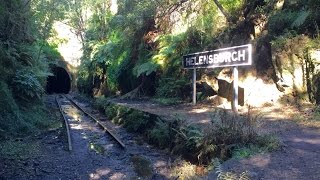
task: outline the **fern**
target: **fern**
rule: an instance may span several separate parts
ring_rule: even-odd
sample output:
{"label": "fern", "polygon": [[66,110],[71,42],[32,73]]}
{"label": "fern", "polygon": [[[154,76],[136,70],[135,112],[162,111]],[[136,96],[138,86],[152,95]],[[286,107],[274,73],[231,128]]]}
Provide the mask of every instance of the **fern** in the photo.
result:
{"label": "fern", "polygon": [[217,179],[220,180],[250,180],[249,174],[248,171],[245,171],[238,175],[238,174],[232,172],[224,171],[220,162],[218,159],[214,159],[212,163],[213,163],[215,172],[217,175]]}
{"label": "fern", "polygon": [[25,70],[18,70],[16,73],[15,77],[13,78],[12,85],[13,86],[17,96],[21,99],[27,102],[28,102],[31,100],[37,99],[40,100],[41,98],[41,96],[44,91],[44,90],[41,84],[35,74],[28,70],[24,69]]}
{"label": "fern", "polygon": [[136,76],[138,77],[143,74],[145,74],[147,76],[151,74],[152,72],[156,72],[159,67],[159,65],[151,62],[147,62],[145,63],[144,63],[136,67],[137,74]]}
{"label": "fern", "polygon": [[301,26],[303,23],[304,25],[304,23],[309,15],[310,15],[310,12],[308,11],[303,11],[299,12],[295,21],[291,24],[291,28],[297,28]]}
{"label": "fern", "polygon": [[158,146],[162,148],[168,147],[170,144],[170,129],[169,124],[159,119],[158,120],[155,126],[150,132],[150,138],[152,142],[157,143]]}

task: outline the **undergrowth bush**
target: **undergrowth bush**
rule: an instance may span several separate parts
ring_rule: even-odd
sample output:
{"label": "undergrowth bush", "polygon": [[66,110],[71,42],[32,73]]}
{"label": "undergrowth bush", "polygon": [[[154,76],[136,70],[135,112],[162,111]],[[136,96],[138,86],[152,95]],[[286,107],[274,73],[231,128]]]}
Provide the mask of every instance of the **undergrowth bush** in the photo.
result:
{"label": "undergrowth bush", "polygon": [[173,78],[163,78],[159,80],[158,86],[156,90],[156,95],[157,97],[166,98],[176,98],[174,99],[181,98],[179,99],[183,98],[184,93],[184,88],[188,83],[189,82],[185,79],[177,80]]}
{"label": "undergrowth bush", "polygon": [[104,97],[98,97],[94,99],[94,101],[93,106],[98,109],[100,110],[98,111],[104,112],[105,110],[110,104],[108,101],[108,99]]}
{"label": "undergrowth bush", "polygon": [[186,180],[196,180],[200,178],[197,173],[197,166],[191,163],[186,161],[181,161],[183,162],[178,164],[176,163],[174,164],[174,168],[172,170],[171,175],[173,179],[177,179]]}
{"label": "undergrowth bush", "polygon": [[136,110],[134,110],[126,116],[124,122],[124,127],[125,127],[131,132],[138,132],[142,133],[146,132],[146,129],[150,128],[153,124],[154,126],[154,116],[152,115],[151,114]]}
{"label": "undergrowth bush", "polygon": [[126,119],[127,115],[131,113],[132,111],[131,109],[123,106],[115,105],[110,105],[112,106],[108,106],[105,110],[105,112],[107,116],[113,123],[118,124],[124,124]]}
{"label": "undergrowth bush", "polygon": [[220,161],[218,159],[214,159],[212,162],[213,165],[216,173],[217,175],[217,180],[249,180],[251,179],[248,171],[245,171],[239,174],[233,172],[227,171],[224,170],[221,165]]}
{"label": "undergrowth bush", "polygon": [[159,118],[158,117],[155,127],[151,130],[149,132],[149,138],[150,142],[156,145],[161,148],[164,148],[169,147],[171,140],[172,136],[172,132],[170,128],[170,124],[164,121]]}
{"label": "undergrowth bush", "polygon": [[299,15],[299,12],[291,11],[282,11],[278,13],[277,13],[270,17],[268,30],[269,29],[271,34],[276,36],[281,34],[286,31],[283,30],[288,30],[292,29],[292,25],[295,21]]}
{"label": "undergrowth bush", "polygon": [[44,90],[40,82],[36,76],[32,71],[28,70],[24,69],[26,70],[18,70],[16,73],[15,77],[13,78],[12,85],[13,86],[15,87],[14,90],[15,93],[18,98],[26,102],[29,102],[35,100],[40,100]]}
{"label": "undergrowth bush", "polygon": [[[257,126],[258,116],[251,116],[250,114],[242,116],[229,114],[226,110],[217,110],[212,113],[211,121],[211,125],[204,129],[193,125],[183,125],[176,130],[175,145],[173,152],[186,155],[184,156],[192,161],[206,164],[211,162],[212,159],[217,157],[223,160],[227,159],[238,153],[246,153],[251,155],[256,153],[274,150],[279,147],[279,141],[272,136],[260,136],[257,132]],[[249,150],[249,149],[255,152],[246,152],[243,150]],[[237,153],[232,152],[237,151]]]}
{"label": "undergrowth bush", "polygon": [[147,129],[151,128],[152,126],[153,128],[156,123],[156,119],[157,119],[156,115],[151,114],[141,111],[129,108],[124,106],[118,105],[113,104],[108,102],[107,104],[99,104],[102,102],[97,102],[99,103],[95,103],[101,108],[105,110],[104,111],[108,119],[114,123],[119,125],[123,125],[128,131],[133,132],[138,132],[143,134],[147,133]]}
{"label": "undergrowth bush", "polygon": [[20,160],[23,159],[27,159],[34,154],[36,154],[39,150],[39,144],[37,143],[33,143],[21,141],[0,141],[0,154],[1,158],[13,160],[16,159]]}
{"label": "undergrowth bush", "polygon": [[4,138],[4,136],[9,135],[10,135],[15,132],[18,127],[24,127],[28,125],[22,121],[22,119],[19,108],[14,99],[13,98],[12,94],[8,87],[8,85],[4,82],[0,81],[0,132],[0,137]]}
{"label": "undergrowth bush", "polygon": [[13,97],[8,87],[5,83],[0,81],[0,139],[12,136],[23,136],[26,134],[35,133],[52,125],[52,123],[49,118],[45,109],[42,104],[30,104],[27,108],[23,107],[19,107]]}

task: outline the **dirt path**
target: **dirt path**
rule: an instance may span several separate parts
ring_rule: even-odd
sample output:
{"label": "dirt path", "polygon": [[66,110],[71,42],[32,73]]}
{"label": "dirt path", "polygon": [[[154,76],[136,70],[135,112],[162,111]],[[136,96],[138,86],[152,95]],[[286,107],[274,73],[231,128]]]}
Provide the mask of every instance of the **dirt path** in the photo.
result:
{"label": "dirt path", "polygon": [[161,105],[151,101],[145,100],[128,100],[112,99],[111,102],[120,105],[147,112],[161,116],[171,118],[175,118],[175,116],[179,116],[187,121],[187,123],[192,123],[200,125],[205,125],[210,122],[210,114],[215,107],[211,105],[205,104],[198,104],[195,106],[190,103],[188,104],[182,104],[178,105],[170,106]]}
{"label": "dirt path", "polygon": [[[243,172],[248,171],[251,178],[255,180],[266,179],[274,180],[279,179],[295,180],[296,179],[316,180],[320,179],[320,120],[312,121],[308,121],[310,109],[308,108],[298,110],[294,107],[290,106],[279,106],[275,105],[274,107],[260,108],[261,112],[264,116],[264,118],[261,129],[261,133],[269,133],[276,134],[279,138],[283,145],[282,148],[274,152],[256,155],[246,159],[236,160],[238,159],[230,159],[222,164],[222,170],[226,172],[233,172],[240,175]],[[217,175],[213,170],[206,179],[216,179]]]}
{"label": "dirt path", "polygon": [[[290,180],[297,179],[315,180],[320,179],[320,130],[316,128],[298,127],[279,135],[284,145],[282,149],[271,153],[257,155],[247,159],[238,160],[232,159],[222,164],[223,171],[230,171],[239,174],[244,171],[248,171],[252,179],[268,179],[272,180],[279,179],[286,179]],[[216,175],[215,172],[211,172],[207,179],[215,179]]]}

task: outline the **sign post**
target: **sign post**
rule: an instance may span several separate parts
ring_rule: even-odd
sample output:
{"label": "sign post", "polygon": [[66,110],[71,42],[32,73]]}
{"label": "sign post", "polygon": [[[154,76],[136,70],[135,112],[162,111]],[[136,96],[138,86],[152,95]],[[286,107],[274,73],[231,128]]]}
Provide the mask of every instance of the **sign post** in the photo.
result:
{"label": "sign post", "polygon": [[238,111],[238,107],[237,109],[238,105],[238,69],[236,65],[234,68],[233,66],[233,100],[232,107],[233,113],[234,111],[237,115]]}
{"label": "sign post", "polygon": [[196,68],[204,68],[227,67],[233,67],[233,77],[234,75],[233,91],[232,108],[234,112],[237,112],[238,100],[238,71],[237,66],[244,66],[251,65],[252,61],[252,47],[251,43],[246,45],[237,46],[208,51],[189,54],[183,56],[183,68],[188,69],[193,69],[193,104],[196,105]]}
{"label": "sign post", "polygon": [[194,68],[193,71],[193,82],[192,80],[193,84],[193,105],[196,105],[196,68]]}

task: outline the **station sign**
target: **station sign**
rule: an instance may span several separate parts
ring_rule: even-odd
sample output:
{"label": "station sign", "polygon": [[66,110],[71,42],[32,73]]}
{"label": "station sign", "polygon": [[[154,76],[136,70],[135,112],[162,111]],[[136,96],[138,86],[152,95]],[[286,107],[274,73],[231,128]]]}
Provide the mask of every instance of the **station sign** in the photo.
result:
{"label": "station sign", "polygon": [[189,69],[202,68],[226,67],[235,66],[242,66],[251,65],[252,63],[252,47],[251,43],[246,45],[236,46],[208,51],[189,54],[183,56],[183,68]]}

